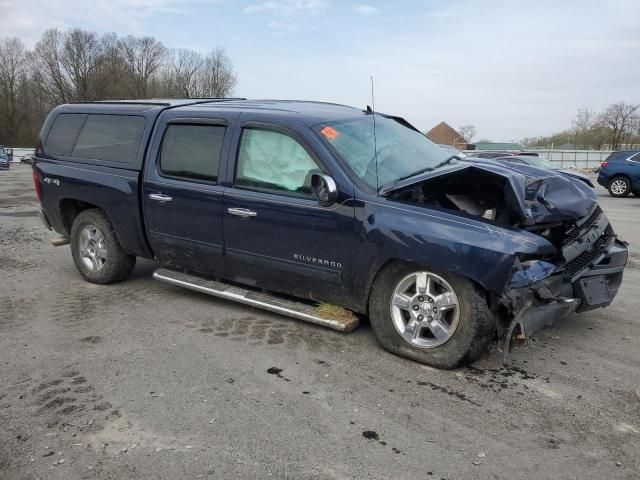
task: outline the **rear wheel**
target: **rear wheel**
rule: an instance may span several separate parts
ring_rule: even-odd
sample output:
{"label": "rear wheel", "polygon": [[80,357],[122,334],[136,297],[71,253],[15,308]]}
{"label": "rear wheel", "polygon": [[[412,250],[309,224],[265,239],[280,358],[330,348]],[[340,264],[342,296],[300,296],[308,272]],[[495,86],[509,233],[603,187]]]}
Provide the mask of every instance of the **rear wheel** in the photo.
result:
{"label": "rear wheel", "polygon": [[377,339],[386,350],[398,355],[441,368],[453,368],[459,365],[475,361],[486,351],[495,330],[495,321],[479,288],[466,278],[450,273],[398,263],[387,267],[380,273],[373,286],[370,297],[370,320]]}
{"label": "rear wheel", "polygon": [[631,183],[626,177],[618,176],[611,179],[609,183],[608,190],[611,196],[616,197],[624,197],[628,196],[631,191]]}
{"label": "rear wheel", "polygon": [[77,269],[84,278],[91,283],[106,284],[117,282],[122,280],[129,276],[135,265],[136,257],[124,252],[117,239],[111,223],[106,215],[99,209],[83,210],[75,219],[72,226],[70,239],[72,256]]}

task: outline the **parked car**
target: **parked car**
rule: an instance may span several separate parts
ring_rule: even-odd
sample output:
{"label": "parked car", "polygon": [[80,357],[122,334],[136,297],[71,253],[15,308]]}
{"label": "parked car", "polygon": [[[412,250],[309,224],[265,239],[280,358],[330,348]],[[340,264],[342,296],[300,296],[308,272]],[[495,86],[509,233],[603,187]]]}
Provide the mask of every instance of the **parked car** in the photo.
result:
{"label": "parked car", "polygon": [[450,155],[454,155],[458,157],[459,158],[463,158],[467,156],[465,153],[452,146],[443,144],[437,144],[441,149]]}
{"label": "parked car", "polygon": [[595,188],[595,186],[589,177],[589,176],[575,170],[561,168],[556,164],[546,158],[538,156],[526,155],[512,155],[510,156],[498,157],[493,160],[498,161],[532,166],[556,171],[572,176],[581,180],[588,184],[590,187]]}
{"label": "parked car", "polygon": [[10,164],[11,162],[7,153],[4,147],[0,146],[0,169],[8,169],[10,168]]}
{"label": "parked car", "polygon": [[535,152],[509,151],[482,151],[469,155],[469,157],[474,158],[492,159],[504,157],[509,156],[526,156],[537,157],[539,154]]}
{"label": "parked car", "polygon": [[[357,316],[331,314],[335,306],[368,316],[378,342],[390,352],[438,367],[449,368],[478,359],[499,333],[508,352],[511,337],[524,338],[574,312],[609,306],[618,291],[627,259],[627,246],[615,234],[592,189],[579,180],[555,172],[522,165],[458,161],[440,149],[404,119],[340,105],[303,101],[175,100],[164,102],[110,102],[63,105],[54,109],[44,122],[34,158],[33,177],[44,224],[59,233],[53,244],[70,243],[72,259],[81,275],[88,281],[102,285],[126,279],[139,257],[154,259],[163,266],[153,273],[155,279],[345,331],[356,327]],[[329,314],[318,311],[316,302],[330,303]]]}
{"label": "parked car", "polygon": [[608,189],[611,196],[616,197],[625,197],[632,193],[636,195],[640,195],[640,150],[625,150],[611,153],[600,165],[597,181],[598,183]]}

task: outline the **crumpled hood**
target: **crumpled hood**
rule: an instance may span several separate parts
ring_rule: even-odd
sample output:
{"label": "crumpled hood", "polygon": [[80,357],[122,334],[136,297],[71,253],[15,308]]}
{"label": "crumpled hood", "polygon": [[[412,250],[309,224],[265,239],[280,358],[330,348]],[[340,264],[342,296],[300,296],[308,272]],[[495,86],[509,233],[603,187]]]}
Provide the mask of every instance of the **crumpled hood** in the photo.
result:
{"label": "crumpled hood", "polygon": [[441,181],[454,175],[463,176],[470,173],[482,172],[486,175],[494,175],[504,179],[504,196],[506,205],[520,220],[523,225],[528,225],[573,220],[586,216],[597,199],[595,192],[584,181],[562,173],[527,165],[509,164],[487,160],[479,161],[463,161],[400,181],[391,186],[383,187],[379,193],[383,196],[421,184],[428,190],[428,183]]}

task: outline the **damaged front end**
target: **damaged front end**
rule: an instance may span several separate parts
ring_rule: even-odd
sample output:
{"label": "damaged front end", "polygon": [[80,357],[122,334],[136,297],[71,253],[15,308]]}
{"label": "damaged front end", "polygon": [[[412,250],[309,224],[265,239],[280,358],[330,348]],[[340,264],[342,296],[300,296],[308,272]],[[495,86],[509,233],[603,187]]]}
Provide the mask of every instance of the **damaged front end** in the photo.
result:
{"label": "damaged front end", "polygon": [[460,162],[450,168],[434,171],[422,176],[386,188],[382,193],[391,199],[457,212],[459,216],[479,218],[490,229],[497,227],[513,232],[523,231],[540,236],[555,248],[555,252],[536,255],[513,252],[513,265],[510,278],[506,278],[503,292],[496,292],[498,327],[503,339],[503,350],[505,357],[515,343],[522,342],[539,330],[553,325],[573,312],[579,312],[608,306],[615,296],[621,283],[627,259],[627,244],[616,236],[607,217],[598,205],[596,195],[586,182],[562,174],[526,166],[505,165],[490,162],[476,163]]}
{"label": "damaged front end", "polygon": [[503,352],[506,359],[513,342],[523,342],[540,329],[552,326],[573,312],[580,312],[608,306],[615,296],[621,283],[628,253],[626,243],[617,238],[607,218],[598,205],[594,202],[591,212],[566,231],[557,255],[546,260],[530,260],[518,258],[514,264],[512,276],[501,298],[501,302],[510,314],[511,320],[503,331]]}

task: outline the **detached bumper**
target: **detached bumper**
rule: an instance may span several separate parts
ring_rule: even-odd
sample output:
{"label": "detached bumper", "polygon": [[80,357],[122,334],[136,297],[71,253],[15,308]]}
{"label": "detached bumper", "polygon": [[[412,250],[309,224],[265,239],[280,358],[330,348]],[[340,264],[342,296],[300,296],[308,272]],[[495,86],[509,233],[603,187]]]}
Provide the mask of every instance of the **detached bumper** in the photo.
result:
{"label": "detached bumper", "polygon": [[605,249],[587,265],[576,272],[561,271],[527,286],[508,289],[502,298],[511,306],[514,316],[504,334],[504,355],[508,353],[513,340],[522,342],[539,330],[554,325],[574,312],[581,312],[608,306],[616,296],[621,283],[628,256],[628,250],[626,244],[614,236]]}

